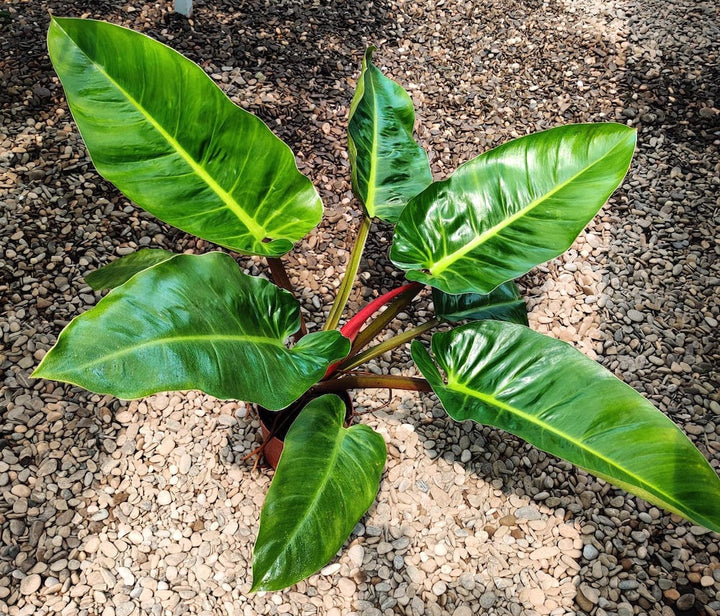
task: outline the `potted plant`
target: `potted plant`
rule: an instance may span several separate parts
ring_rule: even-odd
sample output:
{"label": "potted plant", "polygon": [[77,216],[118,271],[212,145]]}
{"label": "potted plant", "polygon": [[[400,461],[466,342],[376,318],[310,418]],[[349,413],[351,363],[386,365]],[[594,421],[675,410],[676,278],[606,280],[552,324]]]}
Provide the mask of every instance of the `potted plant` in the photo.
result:
{"label": "potted plant", "polygon": [[[376,496],[386,456],[383,438],[366,425],[343,426],[347,403],[334,394],[365,386],[434,392],[451,417],[500,427],[649,501],[715,531],[720,531],[720,478],[677,426],[635,391],[569,345],[529,330],[525,307],[514,279],[566,250],[623,179],[633,154],[635,131],[613,123],[564,126],[515,139],[462,165],[447,179],[434,182],[425,151],[413,140],[414,110],[408,94],[372,63],[373,48],[366,52],[349,116],[349,153],[353,190],[365,212],[336,300],[321,331],[307,332],[280,257],[320,221],[323,206],[311,182],[297,170],[292,152],[260,120],[233,104],[199,67],[167,47],[139,33],[100,21],[54,18],[48,36],[50,56],[65,89],[69,105],[97,170],[131,199],[163,221],[241,255],[265,256],[275,282],[244,274],[227,251],[194,255],[147,249],[125,256],[87,276],[88,285],[112,290],[95,307],[71,321],[33,374],[123,398],[135,398],[166,390],[198,389],[222,399],[241,399],[279,413],[295,404],[295,415],[262,511],[253,564],[253,590],[280,590],[317,571],[336,553]],[[376,218],[396,225],[390,257],[411,282],[372,301],[338,330],[370,227]],[[426,287],[431,287],[436,317],[378,345],[371,341]],[[357,368],[370,359],[411,340],[411,353],[423,377],[369,374]],[[416,337],[435,328],[430,351]]]}

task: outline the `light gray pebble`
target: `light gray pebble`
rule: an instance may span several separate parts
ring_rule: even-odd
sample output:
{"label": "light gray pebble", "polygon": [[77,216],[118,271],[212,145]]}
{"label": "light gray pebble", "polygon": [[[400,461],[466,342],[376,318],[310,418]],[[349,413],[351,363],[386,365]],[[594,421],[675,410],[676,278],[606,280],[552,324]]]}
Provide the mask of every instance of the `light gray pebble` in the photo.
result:
{"label": "light gray pebble", "polygon": [[641,322],[645,319],[645,315],[641,312],[637,310],[632,309],[627,311],[627,315],[630,320],[634,322]]}
{"label": "light gray pebble", "polygon": [[479,601],[481,607],[487,609],[493,606],[497,600],[497,596],[492,592],[485,592],[480,596]]}
{"label": "light gray pebble", "polygon": [[599,556],[599,552],[595,546],[591,544],[586,544],[583,548],[583,557],[587,560],[593,560]]}

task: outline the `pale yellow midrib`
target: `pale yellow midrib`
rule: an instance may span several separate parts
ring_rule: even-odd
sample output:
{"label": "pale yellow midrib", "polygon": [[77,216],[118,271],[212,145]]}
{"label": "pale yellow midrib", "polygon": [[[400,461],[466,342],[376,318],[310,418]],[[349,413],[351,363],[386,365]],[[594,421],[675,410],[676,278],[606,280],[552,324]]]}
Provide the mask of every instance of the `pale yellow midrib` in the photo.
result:
{"label": "pale yellow midrib", "polygon": [[289,351],[286,347],[279,342],[273,339],[259,336],[239,335],[207,334],[201,335],[194,335],[166,337],[162,338],[157,338],[121,349],[112,353],[106,354],[97,359],[73,367],[73,371],[81,371],[86,369],[91,366],[102,364],[139,351],[148,347],[174,344],[179,343],[220,342],[250,342],[255,344],[259,344],[276,346]]}
{"label": "pale yellow midrib", "polygon": [[170,133],[165,130],[145,109],[132,95],[108,74],[104,67],[100,65],[85,54],[89,61],[137,110],[159,133],[166,140],[173,150],[177,152],[201,180],[205,182],[208,186],[246,227],[248,231],[256,240],[261,241],[266,237],[265,230],[254,219],[247,215],[239,204],[205,169],[200,166]]}
{"label": "pale yellow midrib", "polygon": [[568,441],[580,449],[601,460],[610,466],[619,470],[625,475],[634,479],[642,489],[646,490],[650,494],[664,498],[667,503],[679,505],[676,499],[622,466],[573,437],[541,421],[534,416],[503,402],[492,396],[471,389],[462,383],[448,378],[447,388],[451,390],[477,399],[487,404],[500,408]]}
{"label": "pale yellow midrib", "polygon": [[370,74],[370,89],[372,93],[373,116],[375,120],[373,124],[373,141],[371,151],[371,162],[370,171],[368,179],[368,189],[365,206],[369,216],[372,217],[375,215],[376,207],[375,201],[377,174],[377,155],[379,138],[378,131],[378,122],[377,99],[376,91]]}
{"label": "pale yellow midrib", "polygon": [[603,155],[548,192],[533,200],[526,206],[511,216],[481,234],[467,244],[439,260],[429,268],[433,275],[439,275],[449,267],[453,263],[487,241],[487,239],[498,234],[505,228],[524,216],[530,211],[573,182],[612,153],[623,141],[619,141]]}

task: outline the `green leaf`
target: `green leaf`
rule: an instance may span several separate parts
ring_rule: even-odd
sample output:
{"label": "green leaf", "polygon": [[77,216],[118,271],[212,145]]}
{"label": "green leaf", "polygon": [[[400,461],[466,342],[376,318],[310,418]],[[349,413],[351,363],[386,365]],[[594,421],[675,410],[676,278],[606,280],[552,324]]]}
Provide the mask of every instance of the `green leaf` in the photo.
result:
{"label": "green leaf", "polygon": [[85,282],[95,290],[112,289],[123,284],[133,276],[141,271],[174,257],[177,253],[159,249],[143,249],[122,257],[92,272],[85,276]]}
{"label": "green leaf", "polygon": [[53,65],[65,89],[68,103],[97,170],[140,206],[167,223],[240,253],[274,256],[284,254],[320,221],[323,206],[311,182],[298,171],[292,152],[262,121],[233,104],[199,66],[162,44],[146,36],[121,27],[94,20],[52,18],[48,36],[48,47]]}
{"label": "green leaf", "polygon": [[512,280],[502,284],[488,294],[469,294],[451,295],[433,287],[433,302],[437,316],[445,321],[454,322],[465,320],[478,320],[493,319],[507,321],[525,325],[528,325],[527,309],[518,287]]}
{"label": "green leaf", "polygon": [[253,555],[253,591],[270,591],[285,588],[316,572],[330,560],[342,546],[358,521],[375,499],[386,457],[386,448],[382,436],[365,425],[356,425],[347,429],[343,427],[345,408],[340,397],[328,394],[314,400],[305,407],[289,430],[277,470],[267,494],[261,515],[259,532]]}
{"label": "green leaf", "polygon": [[635,131],[623,125],[609,123],[564,126],[519,138],[481,155],[460,167],[449,179],[435,183],[409,202],[398,221],[390,257],[396,265],[407,270],[407,278],[423,282],[449,293],[488,293],[500,284],[524,274],[536,265],[555,257],[568,248],[621,182],[629,166],[635,143]]}
{"label": "green leaf", "polygon": [[425,150],[412,139],[415,116],[411,98],[400,85],[385,76],[372,62],[373,46],[366,50],[355,94],[351,105],[348,132],[353,192],[363,204],[367,215],[391,222],[395,222],[407,201],[427,187],[432,181],[432,175]]}
{"label": "green leaf", "polygon": [[432,349],[436,362],[446,375],[444,380],[428,352],[416,341],[412,347],[413,358],[450,415],[458,421],[471,420],[500,428],[517,435],[539,448],[579,466],[628,491],[710,529],[720,532],[720,480],[706,460],[676,425],[642,396],[598,364],[567,344],[542,335],[522,326],[494,321],[481,321],[432,336]]}
{"label": "green leaf", "polygon": [[92,309],[75,319],[66,327],[33,375],[75,384],[95,392],[127,399],[142,397],[159,391],[199,389],[218,398],[247,400],[274,410],[287,406],[323,377],[329,365],[349,352],[350,342],[337,331],[319,332],[305,336],[290,350],[283,342],[299,328],[299,306],[291,294],[262,279],[243,274],[231,256],[221,253],[210,253],[205,255],[180,255],[139,273],[112,291]]}

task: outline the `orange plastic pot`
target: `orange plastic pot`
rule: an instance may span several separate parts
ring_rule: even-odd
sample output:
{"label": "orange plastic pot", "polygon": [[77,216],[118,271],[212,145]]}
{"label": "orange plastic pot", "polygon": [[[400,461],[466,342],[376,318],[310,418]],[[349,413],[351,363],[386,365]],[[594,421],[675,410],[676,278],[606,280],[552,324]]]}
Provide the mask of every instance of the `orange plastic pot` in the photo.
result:
{"label": "orange plastic pot", "polygon": [[[258,413],[263,441],[263,455],[266,463],[274,469],[276,468],[284,446],[284,439],[290,427],[302,410],[311,400],[324,394],[316,394],[302,396],[298,401],[279,411],[272,411],[256,405],[256,409]],[[335,392],[343,400],[346,408],[345,423],[346,427],[352,422],[353,408],[352,399],[347,391]]]}

